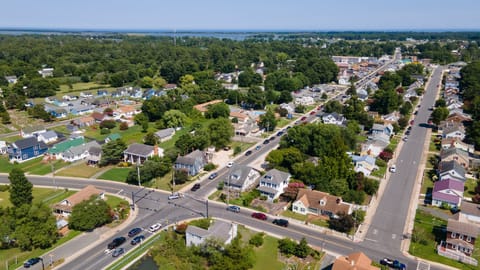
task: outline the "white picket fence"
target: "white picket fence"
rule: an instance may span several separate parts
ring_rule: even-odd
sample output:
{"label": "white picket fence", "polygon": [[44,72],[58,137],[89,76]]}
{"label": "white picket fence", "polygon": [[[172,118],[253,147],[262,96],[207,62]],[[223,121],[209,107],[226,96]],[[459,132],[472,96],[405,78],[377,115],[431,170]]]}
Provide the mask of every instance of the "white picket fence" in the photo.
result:
{"label": "white picket fence", "polygon": [[453,251],[445,248],[440,245],[437,246],[437,251],[439,255],[464,263],[472,265],[477,266],[478,264],[477,260],[471,257],[467,256],[462,253]]}

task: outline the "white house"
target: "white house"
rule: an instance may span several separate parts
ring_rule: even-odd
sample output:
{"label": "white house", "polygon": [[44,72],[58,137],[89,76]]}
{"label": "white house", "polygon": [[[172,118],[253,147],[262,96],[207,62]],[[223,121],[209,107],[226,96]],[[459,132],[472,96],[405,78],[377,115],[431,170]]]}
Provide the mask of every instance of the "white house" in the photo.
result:
{"label": "white house", "polygon": [[346,118],[342,115],[335,112],[331,113],[328,113],[323,115],[322,118],[322,122],[326,124],[344,125],[346,122]]}
{"label": "white house", "polygon": [[39,141],[43,141],[46,144],[52,143],[58,140],[58,134],[54,131],[50,131],[52,130],[45,132],[41,133],[37,136],[37,140]]}
{"label": "white house", "polygon": [[90,156],[89,149],[92,147],[101,148],[101,146],[95,141],[91,141],[80,145],[69,148],[69,149],[62,153],[62,159],[67,162],[73,162],[79,160],[85,159]]}
{"label": "white house", "polygon": [[53,75],[54,68],[44,68],[38,71],[38,73],[44,78],[48,77],[52,77]]}
{"label": "white house", "polygon": [[306,106],[314,104],[315,102],[313,98],[314,97],[305,96],[301,96],[303,97],[298,97],[296,98],[294,103],[297,105],[302,105]]}
{"label": "white house", "polygon": [[327,193],[322,192],[314,190],[306,189],[299,189],[296,200],[293,202],[292,207],[293,212],[304,215],[310,214],[320,216],[336,217],[340,213],[351,214],[353,208],[352,204],[344,203],[340,197],[334,196]]}
{"label": "white house", "polygon": [[0,154],[6,154],[7,152],[8,147],[7,146],[6,141],[0,141]]}
{"label": "white house", "polygon": [[464,126],[461,124],[454,124],[452,125],[444,126],[442,136],[443,134],[443,138],[458,138],[463,141],[466,135]]}
{"label": "white house", "polygon": [[153,146],[142,144],[136,143],[132,143],[134,144],[129,145],[127,149],[124,152],[124,161],[127,162],[134,164],[140,163],[141,164],[149,158],[155,156],[163,157],[164,149],[160,148],[157,145]]}
{"label": "white house", "polygon": [[186,246],[190,246],[194,245],[197,246],[202,244],[208,239],[215,239],[226,245],[230,244],[233,239],[237,236],[237,224],[220,220],[214,220],[207,230],[191,225],[188,226],[186,232]]}
{"label": "white house", "polygon": [[40,125],[36,126],[31,126],[22,128],[20,132],[21,137],[24,138],[37,136],[41,133],[43,133],[47,131],[45,127]]}
{"label": "white house", "polygon": [[89,199],[93,196],[95,196],[99,199],[104,199],[104,192],[98,189],[92,185],[87,185],[86,187],[74,194],[58,203],[53,206],[54,213],[59,214],[65,216],[69,216],[71,213],[74,206],[81,202]]}
{"label": "white house", "polygon": [[284,192],[284,188],[287,187],[290,180],[291,175],[288,173],[280,171],[276,169],[272,169],[265,174],[260,180],[259,187],[257,187],[261,194],[267,196],[268,201],[272,201],[276,199]]}
{"label": "white house", "polygon": [[256,170],[248,166],[244,165],[237,165],[232,167],[227,175],[227,177],[224,181],[225,186],[230,188],[232,190],[236,190],[242,192],[246,191],[251,188],[256,184],[259,177],[260,177],[260,173]]}
{"label": "white house", "polygon": [[376,163],[376,158],[369,155],[364,155],[360,156],[356,155],[350,155],[354,164],[354,171],[357,172],[362,172],[365,176],[369,176],[374,170],[378,169],[378,166],[374,163]]}
{"label": "white house", "polygon": [[473,223],[480,224],[480,205],[478,204],[473,203],[465,201],[463,201],[461,205],[461,210],[458,214],[460,217],[460,219],[465,219],[469,222]]}

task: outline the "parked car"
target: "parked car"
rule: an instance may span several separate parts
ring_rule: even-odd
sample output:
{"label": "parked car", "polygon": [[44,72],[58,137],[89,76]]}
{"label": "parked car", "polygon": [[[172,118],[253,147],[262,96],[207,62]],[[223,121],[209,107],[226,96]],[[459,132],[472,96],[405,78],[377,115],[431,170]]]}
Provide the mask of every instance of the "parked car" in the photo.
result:
{"label": "parked car", "polygon": [[276,225],[284,227],[288,227],[288,223],[289,224],[288,220],[284,219],[274,219],[272,223]]}
{"label": "parked car", "polygon": [[130,243],[132,244],[130,245],[135,245],[143,241],[144,241],[145,237],[144,235],[139,235],[132,239]]}
{"label": "parked car", "polygon": [[393,260],[388,258],[382,258],[384,259],[380,260],[380,264],[383,265],[387,266],[394,269],[399,269],[401,270],[406,269],[406,265],[402,263],[397,260]]}
{"label": "parked car", "polygon": [[283,131],[279,131],[276,135],[279,136],[281,136],[285,133]]}
{"label": "parked car", "polygon": [[241,212],[240,211],[240,207],[233,205],[231,205],[227,207],[226,210],[229,211],[237,213]]}
{"label": "parked car", "polygon": [[267,220],[267,216],[263,213],[258,212],[252,213],[251,217],[252,216],[254,218],[262,220]]}
{"label": "parked car", "polygon": [[181,198],[183,196],[179,193],[172,193],[172,194],[168,196],[168,200],[173,200]]}
{"label": "parked car", "polygon": [[304,116],[301,118],[301,121],[305,121],[307,118],[308,117]]}
{"label": "parked car", "polygon": [[391,166],[389,170],[391,173],[395,173],[396,171],[396,165],[395,164]]}
{"label": "parked car", "polygon": [[114,239],[113,240],[113,241],[107,245],[107,248],[110,249],[114,249],[123,244],[126,240],[126,238],[124,237],[118,237]]}
{"label": "parked car", "polygon": [[193,185],[191,189],[192,192],[193,190],[193,192],[198,190],[199,188],[200,190],[201,185],[198,183],[197,183]]}
{"label": "parked car", "polygon": [[258,144],[255,148],[255,150],[257,150],[261,149],[261,146],[259,145]]}
{"label": "parked car", "polygon": [[315,111],[311,111],[310,114],[310,115],[314,115],[316,112]]}
{"label": "parked car", "polygon": [[269,142],[269,140],[267,139],[265,140],[264,140],[263,144],[268,144]]}
{"label": "parked car", "polygon": [[125,251],[125,249],[123,248],[116,248],[112,253],[112,257],[117,257],[124,253]]}
{"label": "parked car", "polygon": [[249,150],[245,153],[245,156],[248,156],[252,154],[252,152],[253,151]]}
{"label": "parked car", "polygon": [[24,263],[24,267],[27,268],[28,268],[38,263],[41,259],[38,257],[33,257],[35,258],[31,258]]}
{"label": "parked car", "polygon": [[234,162],[233,161],[229,161],[227,165],[227,168],[231,168],[233,166]]}
{"label": "parked car", "polygon": [[149,231],[153,233],[154,232],[158,231],[161,227],[161,223],[156,223],[154,224],[149,227]]}
{"label": "parked car", "polygon": [[211,180],[215,179],[218,175],[219,174],[215,172],[209,175],[211,176],[207,177]]}
{"label": "parked car", "polygon": [[140,228],[135,228],[131,229],[128,233],[128,236],[131,237],[132,237],[140,233],[143,230]]}

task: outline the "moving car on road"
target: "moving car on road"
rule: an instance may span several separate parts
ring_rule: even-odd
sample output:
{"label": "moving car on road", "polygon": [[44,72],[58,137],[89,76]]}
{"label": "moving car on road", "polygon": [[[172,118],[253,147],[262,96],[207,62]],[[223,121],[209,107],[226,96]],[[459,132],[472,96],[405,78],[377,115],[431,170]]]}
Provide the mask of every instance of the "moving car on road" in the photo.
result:
{"label": "moving car on road", "polygon": [[240,211],[240,207],[233,205],[231,205],[227,207],[226,210],[229,211],[237,213],[241,212]]}
{"label": "moving car on road", "polygon": [[183,196],[179,193],[172,193],[172,194],[168,196],[168,200],[173,200],[181,198]]}
{"label": "moving car on road", "polygon": [[128,233],[128,236],[131,237],[132,237],[140,233],[143,230],[140,228],[135,228],[131,229]]}
{"label": "moving car on road", "polygon": [[35,258],[31,258],[24,263],[24,267],[27,268],[28,268],[38,263],[41,259],[38,257],[33,257]]}
{"label": "moving car on road", "polygon": [[130,241],[131,245],[135,245],[142,242],[143,240],[144,242],[145,237],[144,235],[141,235],[137,236]]}
{"label": "moving car on road", "polygon": [[215,172],[211,174],[208,178],[208,179],[212,180],[218,176],[218,173]]}
{"label": "moving car on road", "polygon": [[228,168],[231,168],[233,166],[234,162],[233,161],[229,161],[227,165]]}
{"label": "moving car on road", "polygon": [[382,258],[384,259],[380,260],[380,264],[383,265],[390,267],[390,268],[403,270],[406,269],[406,265],[402,263],[397,260],[393,260],[388,258]]}
{"label": "moving car on road", "polygon": [[251,217],[252,216],[254,218],[262,220],[267,220],[267,216],[263,213],[257,212],[256,213],[252,213]]}
{"label": "moving car on road", "polygon": [[117,257],[124,253],[125,251],[125,249],[123,248],[117,248],[113,251],[112,256],[113,257]]}
{"label": "moving car on road", "polygon": [[113,241],[107,245],[107,248],[110,249],[114,249],[123,244],[126,240],[126,238],[124,237],[118,237],[114,239],[113,240]]}
{"label": "moving car on road", "polygon": [[287,221],[289,220],[283,219],[274,219],[272,223],[276,225],[284,227],[288,227],[289,222]]}
{"label": "moving car on road", "polygon": [[201,185],[198,183],[197,183],[193,185],[191,189],[192,192],[193,190],[193,192],[198,190],[199,188],[200,190]]}
{"label": "moving car on road", "polygon": [[395,173],[396,171],[396,165],[395,164],[391,166],[389,170],[390,170],[391,173]]}
{"label": "moving car on road", "polygon": [[153,233],[154,232],[158,231],[161,227],[161,223],[156,223],[154,224],[149,227],[149,231]]}
{"label": "moving car on road", "polygon": [[252,154],[252,152],[253,151],[249,150],[245,153],[245,156],[248,156]]}

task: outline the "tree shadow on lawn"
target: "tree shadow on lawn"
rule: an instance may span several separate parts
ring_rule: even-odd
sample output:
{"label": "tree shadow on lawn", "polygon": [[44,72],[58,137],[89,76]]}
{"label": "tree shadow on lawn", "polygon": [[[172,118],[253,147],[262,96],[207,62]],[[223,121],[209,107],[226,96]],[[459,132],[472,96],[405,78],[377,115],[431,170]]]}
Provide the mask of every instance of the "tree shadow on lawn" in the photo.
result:
{"label": "tree shadow on lawn", "polygon": [[435,242],[437,243],[441,243],[441,241],[446,241],[447,229],[445,225],[434,225],[432,229],[432,234],[433,232]]}

